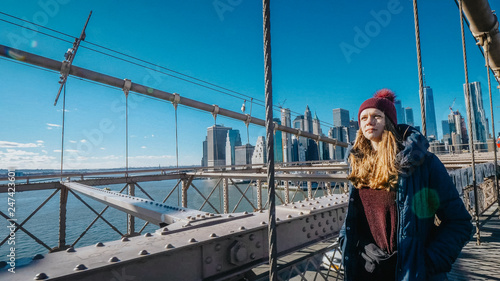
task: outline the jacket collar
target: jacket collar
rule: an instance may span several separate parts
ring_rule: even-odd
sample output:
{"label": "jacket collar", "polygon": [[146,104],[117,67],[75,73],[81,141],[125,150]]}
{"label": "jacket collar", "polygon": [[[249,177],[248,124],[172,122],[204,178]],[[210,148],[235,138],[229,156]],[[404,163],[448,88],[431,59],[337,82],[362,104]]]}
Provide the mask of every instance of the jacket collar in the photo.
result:
{"label": "jacket collar", "polygon": [[427,153],[427,149],[429,148],[429,143],[426,138],[419,131],[412,127],[408,125],[404,124],[399,124],[397,128],[402,138],[402,143],[403,147],[401,151],[396,155],[396,160],[399,164],[400,171],[402,175],[410,174],[415,167],[420,166],[423,162]]}

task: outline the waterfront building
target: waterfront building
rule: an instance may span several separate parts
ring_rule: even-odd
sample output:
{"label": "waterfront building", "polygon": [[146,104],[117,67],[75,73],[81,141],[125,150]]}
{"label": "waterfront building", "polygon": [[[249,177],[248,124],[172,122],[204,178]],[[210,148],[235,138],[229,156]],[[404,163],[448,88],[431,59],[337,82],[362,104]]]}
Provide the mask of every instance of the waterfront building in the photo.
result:
{"label": "waterfront building", "polygon": [[254,146],[250,144],[244,144],[246,145],[239,146],[235,146],[235,165],[247,165],[252,164],[252,157],[254,150]]}
{"label": "waterfront building", "polygon": [[258,136],[256,144],[253,152],[252,159],[252,164],[266,164],[267,162],[266,142],[266,140],[264,136]]}
{"label": "waterfront building", "polygon": [[402,106],[401,100],[397,99],[396,99],[394,103],[396,110],[397,116],[397,120],[399,124],[406,124],[405,118],[405,114],[404,110]]}
{"label": "waterfront building", "polygon": [[225,166],[226,162],[226,143],[227,133],[231,128],[220,125],[213,125],[207,129],[207,137],[206,139],[207,143],[206,148],[207,154],[207,166]]}
{"label": "waterfront building", "polygon": [[349,111],[345,109],[339,108],[335,108],[337,109],[333,109],[333,123],[334,127],[342,127],[340,126],[348,127],[349,125]]}
{"label": "waterfront building", "polygon": [[[480,82],[473,82],[469,84],[469,88],[471,111],[471,120],[472,130],[471,134],[474,141],[479,146],[474,146],[483,149],[487,149],[488,126],[485,112],[483,104],[481,87]],[[466,86],[464,83],[464,94],[467,102],[466,91]]]}
{"label": "waterfront building", "polygon": [[[283,162],[291,162],[292,160],[292,138],[290,134],[282,132],[283,158]],[[284,126],[291,127],[291,118],[290,109],[285,108],[281,108],[281,122]]]}
{"label": "waterfront building", "polygon": [[413,111],[411,107],[407,107],[404,109],[405,113],[405,118],[406,124],[411,125],[409,126],[414,126],[414,118]]}
{"label": "waterfront building", "polygon": [[437,140],[437,126],[435,114],[435,111],[433,95],[433,89],[428,86],[427,86],[423,88],[424,98],[425,108],[426,130],[427,138],[432,137]]}
{"label": "waterfront building", "polygon": [[227,131],[226,146],[226,165],[228,166],[235,165],[235,148],[236,146],[240,146],[242,145],[239,130],[235,130],[231,129]]}

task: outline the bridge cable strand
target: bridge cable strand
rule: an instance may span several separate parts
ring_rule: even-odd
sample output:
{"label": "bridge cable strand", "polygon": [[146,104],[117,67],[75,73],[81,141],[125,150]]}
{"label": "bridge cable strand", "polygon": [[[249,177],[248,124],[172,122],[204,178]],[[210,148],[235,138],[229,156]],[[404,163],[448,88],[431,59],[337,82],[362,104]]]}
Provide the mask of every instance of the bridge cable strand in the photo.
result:
{"label": "bridge cable strand", "polygon": [[263,18],[264,48],[265,85],[266,117],[267,153],[267,175],[268,189],[269,211],[268,236],[269,248],[269,280],[274,281],[278,281],[277,268],[277,249],[276,240],[277,236],[276,231],[276,206],[274,174],[274,145],[273,124],[272,77],[271,44],[270,6],[270,0],[263,0]]}
{"label": "bridge cable strand", "polygon": [[467,59],[465,39],[463,11],[463,0],[459,0],[459,4],[460,20],[462,43],[465,78],[466,106],[467,113],[469,132],[469,145],[472,158],[472,172],[475,206],[475,211],[474,218],[476,226],[476,234],[477,239],[476,244],[480,246],[480,233],[479,216],[478,195],[476,181],[475,158],[474,152],[475,152],[474,146],[473,129],[471,119],[472,114],[471,111],[471,107],[470,90],[468,76],[468,72]]}
{"label": "bridge cable strand", "polygon": [[[494,119],[493,104],[492,98],[491,81],[490,75],[489,52],[489,46],[491,39],[489,32],[485,37],[483,41],[483,45],[484,49],[486,66],[488,82],[489,97],[490,105],[491,118],[492,130],[493,141],[495,142],[495,135],[496,135],[494,123]],[[498,173],[496,172],[494,174],[495,183],[495,187],[497,195],[498,207],[500,210],[500,196],[498,196],[500,191],[498,184]],[[494,166],[496,171],[498,171],[497,148],[497,145],[494,143],[493,147],[494,149]]]}
{"label": "bridge cable strand", "polygon": [[63,99],[62,114],[62,118],[61,137],[61,147],[60,166],[60,179],[62,182],[63,178],[63,170],[64,150],[64,145],[65,125],[65,110],[66,90],[66,84],[65,82],[63,89]]}
{"label": "bridge cable strand", "polygon": [[423,78],[422,63],[421,54],[420,39],[419,24],[418,13],[417,0],[413,0],[414,19],[415,31],[416,42],[416,46],[418,65],[419,88],[419,94],[421,110],[422,128],[422,132],[424,136],[427,136],[426,125],[426,119],[425,104],[423,90]]}

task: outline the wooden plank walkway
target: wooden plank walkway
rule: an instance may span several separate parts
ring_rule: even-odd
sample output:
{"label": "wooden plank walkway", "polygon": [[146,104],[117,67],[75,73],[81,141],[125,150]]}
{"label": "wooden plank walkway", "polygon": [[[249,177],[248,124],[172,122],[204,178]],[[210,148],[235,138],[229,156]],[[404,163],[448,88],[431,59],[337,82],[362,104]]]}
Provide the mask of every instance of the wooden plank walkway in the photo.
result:
{"label": "wooden plank walkway", "polygon": [[481,245],[476,245],[476,234],[471,240],[463,249],[459,257],[453,266],[451,271],[448,275],[449,281],[490,280],[500,280],[500,216],[497,203],[487,210],[484,214],[480,216]]}

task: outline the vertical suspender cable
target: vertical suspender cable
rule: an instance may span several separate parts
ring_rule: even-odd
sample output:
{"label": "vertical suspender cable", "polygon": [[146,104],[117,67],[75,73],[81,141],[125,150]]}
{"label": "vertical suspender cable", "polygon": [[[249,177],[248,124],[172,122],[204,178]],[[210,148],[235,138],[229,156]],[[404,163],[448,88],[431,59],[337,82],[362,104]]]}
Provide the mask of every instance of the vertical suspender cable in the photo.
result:
{"label": "vertical suspender cable", "polygon": [[[175,115],[175,128],[176,146],[176,166],[177,170],[179,168],[178,159],[178,128],[177,111],[177,105],[175,105],[175,111],[174,109]],[[180,190],[178,187],[178,206],[182,206],[180,204]],[[179,170],[176,171],[179,172]]]}
{"label": "vertical suspender cable", "polygon": [[274,134],[272,91],[272,73],[271,50],[271,37],[270,14],[270,0],[263,0],[263,15],[264,51],[265,85],[266,132],[267,138],[267,158],[268,156],[267,171],[268,192],[269,208],[268,238],[269,246],[269,280],[274,281],[278,280],[277,275],[277,257],[276,232],[275,195],[274,172]]}
{"label": "vertical suspender cable", "polygon": [[468,118],[469,136],[469,142],[470,150],[472,158],[472,173],[474,194],[475,216],[476,232],[477,242],[476,240],[477,245],[480,245],[480,233],[479,216],[478,195],[476,181],[475,161],[473,133],[471,113],[471,105],[468,75],[467,59],[466,50],[465,40],[463,12],[463,0],[459,0],[460,23],[462,40],[463,56],[465,76],[465,84],[466,102],[466,106]]}
{"label": "vertical suspender cable", "polygon": [[125,135],[126,141],[126,177],[128,177],[128,166],[129,168],[128,159],[128,92],[126,95],[126,137]]}
{"label": "vertical suspender cable", "polygon": [[497,196],[498,208],[500,208],[500,199],[499,194],[498,177],[497,172],[498,174],[497,148],[495,141],[495,136],[496,132],[495,132],[493,108],[492,100],[491,81],[490,75],[489,52],[490,36],[488,34],[483,43],[484,48],[486,65],[488,82],[489,95],[490,105],[491,118],[492,130],[493,141],[494,157],[494,165],[495,169],[494,178],[495,184],[494,184]]}
{"label": "vertical suspender cable", "polygon": [[63,100],[62,119],[62,128],[61,141],[61,145],[60,170],[61,179],[60,177],[61,182],[63,179],[63,169],[64,149],[64,143],[65,123],[65,107],[66,87],[66,83],[62,86],[64,86],[63,91]]}
{"label": "vertical suspender cable", "polygon": [[423,90],[423,82],[422,63],[421,56],[420,39],[419,24],[418,15],[417,0],[413,0],[414,20],[415,28],[416,44],[417,54],[418,66],[419,88],[419,95],[421,108],[422,130],[423,135],[427,137],[426,126],[426,119],[425,104]]}

